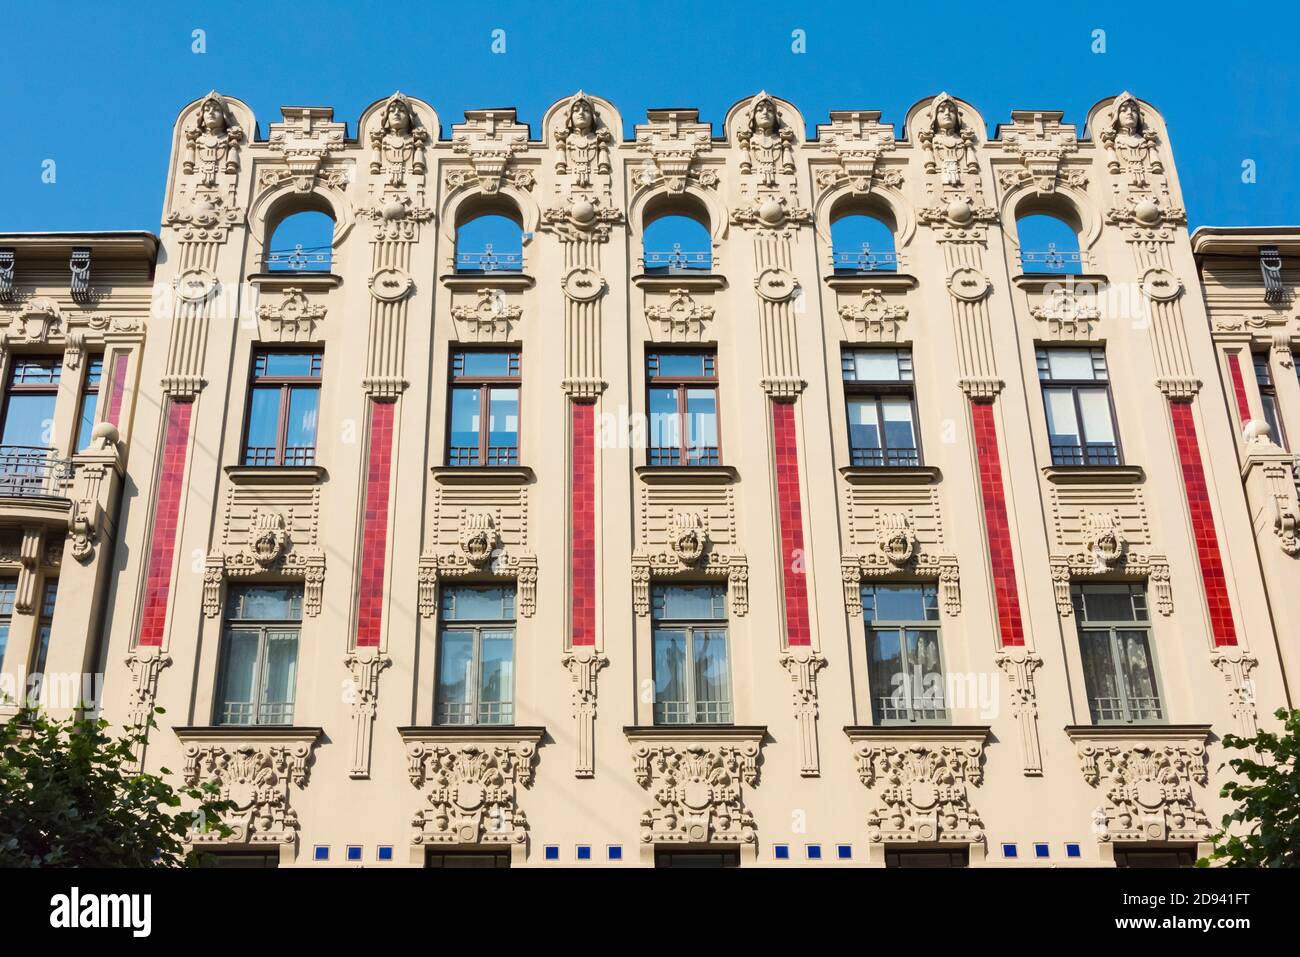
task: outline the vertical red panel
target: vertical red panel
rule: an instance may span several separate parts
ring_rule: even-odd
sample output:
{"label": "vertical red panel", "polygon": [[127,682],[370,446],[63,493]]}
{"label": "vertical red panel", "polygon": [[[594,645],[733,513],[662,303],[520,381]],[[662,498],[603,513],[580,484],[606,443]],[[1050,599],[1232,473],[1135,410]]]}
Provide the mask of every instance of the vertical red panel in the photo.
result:
{"label": "vertical red panel", "polygon": [[119,420],[126,386],[129,354],[125,352],[116,352],[114,356],[110,380],[110,387],[109,406],[103,420],[109,422],[121,429],[121,424]]}
{"label": "vertical red panel", "polygon": [[166,618],[176,540],[179,526],[192,403],[169,400],[166,411],[166,421],[153,531],[146,573],[146,582],[138,644],[144,646],[161,646]]}
{"label": "vertical red panel", "polygon": [[387,549],[387,529],[391,476],[393,431],[396,404],[391,402],[371,402],[368,467],[365,490],[356,643],[357,647],[378,646],[380,642]]}
{"label": "vertical red panel", "polygon": [[1240,423],[1243,428],[1252,418],[1243,375],[1240,363],[1240,353],[1234,352],[1227,355],[1228,366],[1232,381],[1234,394],[1239,414]]}
{"label": "vertical red panel", "polygon": [[595,642],[595,515],[594,404],[572,402],[571,407],[571,499],[570,503],[571,525],[571,595],[572,645],[577,646],[593,646]]}
{"label": "vertical red panel", "polygon": [[972,402],[972,414],[984,517],[1002,646],[1024,646],[1024,636],[1018,596],[1014,556],[1002,478],[997,430],[992,404],[987,402]]}
{"label": "vertical red panel", "polygon": [[1171,401],[1170,409],[1198,556],[1216,647],[1237,645],[1235,629],[1225,576],[1190,401]]}
{"label": "vertical red panel", "polygon": [[812,644],[805,571],[806,557],[804,551],[797,437],[793,402],[771,402],[772,413],[777,499],[781,544],[787,642],[792,646],[806,646]]}

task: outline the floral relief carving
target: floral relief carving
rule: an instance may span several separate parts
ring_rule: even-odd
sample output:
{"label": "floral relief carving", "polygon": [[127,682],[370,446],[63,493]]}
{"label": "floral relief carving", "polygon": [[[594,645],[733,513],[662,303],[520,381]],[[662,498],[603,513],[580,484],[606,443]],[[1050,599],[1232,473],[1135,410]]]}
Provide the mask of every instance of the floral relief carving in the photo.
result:
{"label": "floral relief carving", "polygon": [[647,319],[658,325],[659,339],[666,341],[702,341],[706,330],[712,322],[715,312],[714,307],[698,304],[685,287],[669,290],[668,302],[647,305],[645,311]]}
{"label": "floral relief carving", "polygon": [[262,340],[285,342],[299,342],[310,341],[315,338],[316,323],[324,319],[327,310],[324,305],[311,303],[302,289],[297,287],[289,287],[283,290],[283,298],[279,304],[261,304],[258,309],[258,315],[262,325],[261,336]]}
{"label": "floral relief carving", "polygon": [[1029,314],[1047,326],[1048,337],[1055,340],[1091,340],[1095,324],[1100,319],[1100,313],[1096,306],[1096,297],[1083,295],[1069,284],[1063,284],[1049,290],[1042,300],[1031,307]]}
{"label": "floral relief carving", "polygon": [[743,787],[757,785],[761,732],[757,732],[748,740],[689,741],[632,740],[635,781],[650,792],[655,803],[641,815],[641,838],[643,845],[720,843],[756,847],[757,834],[753,814],[744,806]]}
{"label": "floral relief carving", "polygon": [[460,338],[471,341],[506,341],[510,338],[511,330],[522,316],[522,306],[508,303],[504,293],[500,289],[484,288],[478,290],[473,304],[452,306],[451,314],[460,328]]}
{"label": "floral relief carving", "polygon": [[[299,578],[304,582],[303,613],[313,617],[320,614],[325,573],[325,553],[316,542],[319,511],[319,488],[278,489],[276,493],[283,501],[273,504],[250,504],[266,500],[246,498],[248,490],[231,487],[223,521],[222,544],[210,552],[205,560],[203,602],[205,616],[216,618],[221,614],[223,585],[228,577]],[[264,494],[253,489],[254,496]]]}
{"label": "floral relief carving", "polygon": [[866,787],[876,789],[877,804],[867,817],[868,838],[873,844],[900,843],[950,843],[983,846],[984,827],[978,811],[973,807],[971,791],[982,783],[982,761],[987,729],[944,729],[937,734],[882,734],[879,729],[851,729],[846,729],[853,744],[859,778]]}
{"label": "floral relief carving", "polygon": [[900,342],[900,331],[908,316],[908,310],[905,305],[891,303],[879,288],[868,288],[861,291],[860,301],[839,305],[839,314],[846,324],[852,324],[855,333],[854,340],[864,342]]}
{"label": "floral relief carving", "polygon": [[420,791],[425,805],[411,819],[413,845],[525,845],[528,833],[527,817],[519,805],[519,789],[531,787],[542,729],[504,729],[490,736],[456,738],[415,729],[403,729],[410,782]]}

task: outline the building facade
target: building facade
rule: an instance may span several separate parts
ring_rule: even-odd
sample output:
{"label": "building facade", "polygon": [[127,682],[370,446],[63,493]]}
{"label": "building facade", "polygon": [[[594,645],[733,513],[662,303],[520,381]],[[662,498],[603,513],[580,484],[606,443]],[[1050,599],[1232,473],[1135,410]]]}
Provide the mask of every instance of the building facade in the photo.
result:
{"label": "building facade", "polygon": [[[325,107],[285,107],[263,136],[245,104],[213,93],[187,106],[176,121],[147,332],[97,345],[114,376],[89,455],[105,469],[92,522],[79,484],[63,519],[5,511],[24,608],[55,571],[32,563],[67,535],[49,660],[104,672],[103,713],[117,724],[166,708],[140,760],[219,787],[236,805],[234,839],[196,838],[228,863],[415,865],[1096,865],[1191,862],[1223,813],[1220,738],[1271,723],[1300,650],[1285,624],[1296,590],[1295,485],[1286,454],[1233,414],[1267,415],[1262,390],[1220,388],[1261,335],[1278,367],[1298,331],[1289,305],[1233,329],[1207,316],[1167,131],[1155,108],[1124,93],[1092,108],[1082,135],[1056,111],[1017,111],[993,132],[969,104],[944,94],[917,102],[898,132],[875,111],[841,111],[811,129],[792,104],[763,92],[736,103],[717,132],[692,109],[654,110],[633,126],[607,100],[579,93],[553,104],[535,135],[510,109],[470,110],[446,140],[430,105],[399,93],[372,104],[351,131]],[[4,344],[9,400],[26,386],[25,356],[62,359],[56,419],[74,405],[72,333]],[[332,224],[323,244],[278,246],[285,224],[314,213]],[[477,222],[496,217],[512,224],[518,248],[473,244]],[[1066,226],[1067,242],[1036,249],[1020,232],[1044,215]],[[700,244],[655,248],[654,228],[675,219],[694,225]],[[87,283],[134,317],[132,295],[95,268]],[[873,247],[840,239],[854,222],[884,229]],[[1283,416],[1300,415],[1295,375],[1276,393]],[[16,240],[18,291],[42,284]],[[94,582],[66,606],[68,568]],[[56,299],[71,331],[89,307]],[[12,304],[10,329],[31,328],[31,314]],[[1247,292],[1224,279],[1233,318]]]}

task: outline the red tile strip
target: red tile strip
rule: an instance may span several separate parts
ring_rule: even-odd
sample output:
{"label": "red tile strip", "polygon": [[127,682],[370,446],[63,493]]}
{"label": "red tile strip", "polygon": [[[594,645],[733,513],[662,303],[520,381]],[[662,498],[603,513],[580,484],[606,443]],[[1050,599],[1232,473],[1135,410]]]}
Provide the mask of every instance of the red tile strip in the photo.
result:
{"label": "red tile strip", "polygon": [[1197,550],[1198,559],[1208,604],[1215,647],[1236,646],[1237,640],[1225,575],[1206,482],[1195,424],[1190,401],[1170,401],[1170,410]]}
{"label": "red tile strip", "polygon": [[804,550],[796,425],[793,402],[775,402],[771,403],[773,429],[777,498],[781,542],[787,642],[792,646],[807,646],[812,643],[805,570],[806,557]]}
{"label": "red tile strip", "polygon": [[595,592],[595,527],[594,404],[571,402],[571,409],[571,565],[571,594],[572,646],[593,646],[595,642],[596,601]]}
{"label": "red tile strip", "polygon": [[984,517],[1002,646],[1022,646],[1025,642],[1019,603],[1014,557],[1002,478],[997,430],[992,403],[973,401],[971,405]]}
{"label": "red tile strip", "polygon": [[1239,353],[1235,352],[1227,354],[1228,365],[1238,410],[1241,428],[1243,428],[1252,418],[1241,366]]}
{"label": "red tile strip", "polygon": [[158,646],[162,644],[180,516],[180,508],[184,485],[186,460],[192,408],[192,403],[168,400],[161,466],[159,475],[154,524],[148,560],[143,608],[138,644],[142,646]]}
{"label": "red tile strip", "polygon": [[365,490],[356,646],[361,647],[377,647],[380,643],[383,607],[394,422],[396,403],[371,401],[368,469]]}
{"label": "red tile strip", "polygon": [[111,374],[109,404],[104,420],[115,425],[122,432],[122,425],[119,420],[126,386],[129,360],[129,352],[116,352],[114,356]]}

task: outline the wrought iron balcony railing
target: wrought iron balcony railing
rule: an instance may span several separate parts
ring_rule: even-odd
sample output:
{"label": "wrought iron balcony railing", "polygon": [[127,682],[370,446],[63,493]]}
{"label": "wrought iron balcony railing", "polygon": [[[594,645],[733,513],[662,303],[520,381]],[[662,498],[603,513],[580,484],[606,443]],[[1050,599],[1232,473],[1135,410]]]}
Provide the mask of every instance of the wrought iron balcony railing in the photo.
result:
{"label": "wrought iron balcony railing", "polygon": [[648,275],[673,275],[711,272],[713,267],[713,259],[711,251],[693,252],[683,251],[680,244],[674,244],[672,251],[644,251],[643,256],[644,271]]}
{"label": "wrought iron balcony railing", "polygon": [[262,262],[266,272],[330,272],[333,265],[332,246],[305,247],[301,244],[297,244],[291,249],[270,250]]}
{"label": "wrought iron balcony railing", "polygon": [[1055,243],[1049,243],[1045,250],[1018,250],[1018,257],[1021,270],[1026,274],[1049,274],[1070,275],[1082,272],[1087,263],[1087,257],[1081,251],[1057,250]]}
{"label": "wrought iron balcony railing", "polygon": [[492,244],[487,244],[482,252],[456,252],[455,269],[456,273],[480,274],[503,273],[519,273],[523,271],[523,260],[522,253],[496,253]]}
{"label": "wrought iron balcony railing", "polygon": [[0,447],[0,497],[44,497],[67,498],[74,474],[72,461],[54,457],[52,449],[41,447],[6,445]]}
{"label": "wrought iron balcony railing", "polygon": [[863,243],[860,251],[833,250],[832,255],[833,268],[836,275],[856,275],[886,272],[896,272],[900,266],[897,252],[873,252],[869,243]]}

